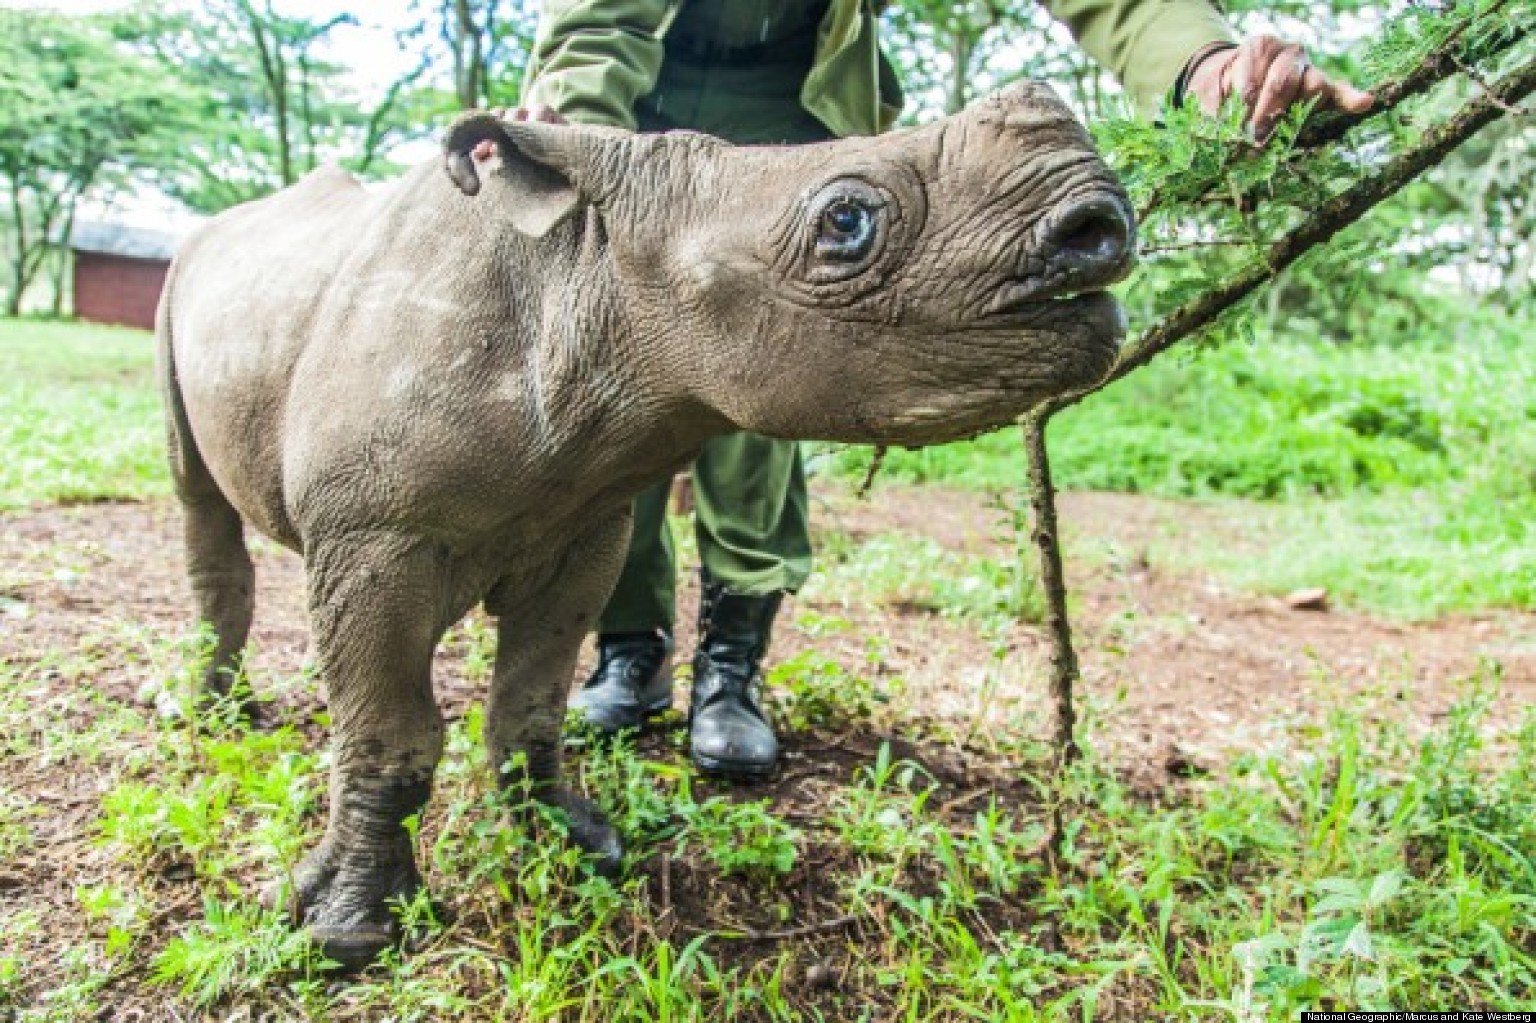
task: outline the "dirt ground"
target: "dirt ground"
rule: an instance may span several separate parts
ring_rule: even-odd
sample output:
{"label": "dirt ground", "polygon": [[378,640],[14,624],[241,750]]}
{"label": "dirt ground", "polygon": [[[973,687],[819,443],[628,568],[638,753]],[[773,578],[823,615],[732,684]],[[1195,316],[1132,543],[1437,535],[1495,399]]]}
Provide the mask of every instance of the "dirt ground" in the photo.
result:
{"label": "dirt ground", "polygon": [[[1199,505],[1119,494],[1066,494],[1062,508],[1090,728],[1130,772],[1262,746],[1267,732],[1286,716],[1315,712],[1336,697],[1368,688],[1395,699],[1413,716],[1429,723],[1454,696],[1455,684],[1488,660],[1501,666],[1507,699],[1536,702],[1536,615],[1511,611],[1408,625],[1352,613],[1294,610],[1281,599],[1227,591],[1212,580],[1149,562],[1147,551],[1197,537],[1242,545],[1242,527]],[[160,638],[189,629],[189,602],[182,572],[179,513],[172,502],[41,509],[0,518],[0,545],[6,553],[0,581],[0,657],[24,664],[130,629]],[[1017,624],[984,636],[974,622],[897,602],[845,601],[830,585],[814,585],[784,614],[771,657],[780,662],[812,647],[849,668],[891,682],[901,711],[951,722],[958,736],[983,743],[1001,727],[1041,733],[1045,722],[1045,636],[1040,628]],[[1010,557],[998,533],[999,513],[976,494],[882,484],[866,501],[836,489],[817,498],[817,523],[857,540],[886,532],[925,536],[956,552]],[[254,678],[288,675],[303,665],[307,646],[299,559],[260,539],[253,544],[258,575]],[[464,644],[448,643],[441,653],[436,686],[450,716],[482,695],[460,670]],[[130,662],[99,677],[98,686],[117,697],[138,695],[163,665]],[[696,584],[685,574],[679,606],[685,618],[696,605]],[[828,615],[852,625],[831,634],[814,626]],[[300,691],[281,698],[319,706],[320,693]],[[686,653],[693,628],[683,623],[678,647]],[[879,658],[869,657],[871,638],[883,640]]]}
{"label": "dirt ground", "polygon": [[[1410,625],[1339,612],[1293,610],[1281,599],[1225,591],[1208,578],[1159,566],[1146,553],[1195,538],[1242,545],[1241,528],[1200,506],[1120,495],[1070,494],[1062,501],[1081,658],[1083,732],[1148,799],[1240,750],[1260,751],[1297,719],[1311,719],[1370,690],[1384,713],[1424,728],[1435,721],[1483,659],[1500,664],[1507,702],[1536,703],[1536,614],[1504,613]],[[736,799],[771,798],[776,812],[790,822],[814,821],[840,787],[887,742],[895,756],[921,762],[938,785],[937,812],[958,821],[986,796],[1021,806],[1033,798],[1009,767],[1011,740],[1046,733],[1045,638],[1041,628],[1014,623],[991,627],[906,602],[839,592],[835,570],[790,604],[776,639],[772,660],[781,663],[815,650],[889,698],[874,728],[788,735],[782,773],[766,786],[698,785]],[[0,659],[55,687],[38,720],[71,720],[86,712],[65,688],[84,673],[105,696],[146,703],[177,663],[175,639],[190,632],[189,600],[182,572],[179,512],[170,501],[41,509],[0,518]],[[0,866],[0,905],[47,915],[49,932],[38,947],[38,991],[46,990],[62,967],[47,956],[91,935],[93,925],[70,908],[80,886],[120,876],[124,868],[97,836],[97,815],[112,772],[52,762],[0,761],[0,787],[36,807],[36,853]],[[974,494],[883,485],[865,502],[839,490],[819,495],[815,514],[826,546],[848,549],[880,533],[924,537],[965,556],[1011,557],[996,509]],[[273,697],[267,718],[296,725],[318,744],[314,713],[324,706],[318,686],[294,681],[307,655],[299,558],[257,540],[258,610],[254,636],[253,684]],[[644,865],[651,911],[685,936],[726,927],[768,934],[776,924],[770,906],[737,885],[725,885],[691,860],[662,856]],[[810,954],[840,955],[841,910],[819,885],[848,850],[811,847],[784,889],[800,893],[796,919],[809,921]],[[436,681],[441,704],[452,717],[481,696],[472,631],[460,629],[440,651]],[[154,878],[155,923],[199,915],[198,887],[190,871]],[[115,1018],[160,1018],[156,989],[129,986],[124,974]],[[648,735],[641,755],[667,757],[682,739],[676,732]],[[679,608],[696,607],[696,584],[687,577]],[[746,962],[762,950],[750,944],[725,956]],[[688,651],[692,627],[684,624],[679,649]],[[238,878],[255,891],[264,878]]]}

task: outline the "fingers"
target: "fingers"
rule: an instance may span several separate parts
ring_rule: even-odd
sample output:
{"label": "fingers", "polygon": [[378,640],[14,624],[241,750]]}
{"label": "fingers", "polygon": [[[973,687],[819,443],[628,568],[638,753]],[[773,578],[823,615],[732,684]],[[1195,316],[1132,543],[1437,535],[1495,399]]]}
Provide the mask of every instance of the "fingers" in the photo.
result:
{"label": "fingers", "polygon": [[1365,113],[1374,103],[1374,95],[1358,88],[1346,81],[1332,81],[1314,69],[1308,72],[1308,81],[1304,86],[1304,90],[1312,85],[1312,76],[1322,79],[1322,90],[1314,94],[1323,95],[1325,103],[1349,113]]}
{"label": "fingers", "polygon": [[1249,105],[1249,119],[1255,138],[1262,143],[1268,139],[1280,119],[1302,94],[1303,81],[1310,67],[1302,47],[1294,44],[1281,44],[1270,37],[1260,37],[1271,39],[1275,48],[1263,51],[1269,59],[1257,84],[1255,97]]}
{"label": "fingers", "polygon": [[1260,84],[1271,57],[1269,48],[1278,41],[1271,36],[1259,36],[1242,43],[1236,52],[1223,93],[1223,99],[1235,93],[1247,109],[1251,110]]}
{"label": "fingers", "polygon": [[1198,67],[1189,87],[1207,113],[1215,113],[1227,96],[1238,95],[1248,112],[1247,119],[1256,141],[1266,142],[1285,113],[1297,103],[1317,100],[1322,108],[1335,108],[1352,113],[1362,113],[1371,107],[1375,97],[1349,83],[1333,80],[1311,66],[1304,48],[1270,35],[1257,35],[1243,42],[1236,50],[1210,57]]}
{"label": "fingers", "polygon": [[[563,125],[569,123],[554,108],[538,104],[527,108],[521,107],[510,110],[506,108],[494,108],[489,112],[499,120],[505,120]],[[496,144],[489,140],[481,140],[469,153],[476,162],[484,162],[496,154]]]}
{"label": "fingers", "polygon": [[1234,47],[1195,57],[1198,61],[1187,83],[1186,92],[1196,98],[1202,111],[1209,116],[1217,116],[1225,97],[1229,93],[1233,67],[1238,49]]}
{"label": "fingers", "polygon": [[564,117],[553,108],[542,104],[535,104],[529,107],[520,107],[513,111],[510,119],[516,121],[527,121],[552,124],[564,124],[568,123]]}

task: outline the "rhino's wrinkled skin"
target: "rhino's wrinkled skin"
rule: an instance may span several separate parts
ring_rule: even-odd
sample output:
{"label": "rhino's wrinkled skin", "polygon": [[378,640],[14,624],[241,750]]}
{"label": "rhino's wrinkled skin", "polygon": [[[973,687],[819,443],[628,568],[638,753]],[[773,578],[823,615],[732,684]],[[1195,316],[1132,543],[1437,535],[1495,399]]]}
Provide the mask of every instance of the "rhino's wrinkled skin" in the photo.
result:
{"label": "rhino's wrinkled skin", "polygon": [[[424,165],[383,191],[365,191],[341,171],[323,169],[287,191],[222,215],[183,246],[163,300],[158,332],[175,480],[185,507],[189,571],[202,615],[219,637],[208,685],[225,689],[251,624],[253,571],[242,540],[242,520],[304,555],[313,632],[335,730],[329,828],[296,877],[295,911],[333,958],[364,962],[391,939],[388,899],[413,892],[420,882],[402,819],[423,809],[444,735],[429,676],[433,649],[446,629],[481,600],[500,618],[485,737],[492,761],[570,813],[574,838],[612,867],[621,853],[616,836],[590,805],[560,785],[560,729],[579,646],[615,581],[626,545],[629,499],[720,433],[741,428],[791,438],[914,444],[948,440],[1009,421],[1044,397],[1091,384],[1107,371],[1124,328],[1115,302],[1097,290],[1125,274],[1131,229],[1126,198],[1068,112],[1045,88],[1021,85],[934,126],[882,137],[789,148],[735,148],[696,134],[653,136],[469,117],[450,130],[446,166]],[[490,139],[495,156],[469,155]]]}

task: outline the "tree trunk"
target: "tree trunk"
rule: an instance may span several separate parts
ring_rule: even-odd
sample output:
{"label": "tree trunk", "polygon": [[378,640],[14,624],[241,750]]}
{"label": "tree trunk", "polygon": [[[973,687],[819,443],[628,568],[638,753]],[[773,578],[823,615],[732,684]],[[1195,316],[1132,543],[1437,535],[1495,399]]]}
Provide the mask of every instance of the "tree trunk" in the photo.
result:
{"label": "tree trunk", "polygon": [[487,11],[485,27],[475,24],[472,0],[452,0],[452,10],[448,14],[448,30],[450,47],[453,55],[456,98],[462,109],[474,109],[480,105],[485,92],[486,69],[483,33],[489,29],[490,15]]}
{"label": "tree trunk", "polygon": [[6,301],[6,314],[13,317],[19,315],[22,292],[25,288],[25,263],[26,241],[24,207],[22,201],[19,181],[12,178],[11,207],[14,230],[14,257],[12,261],[12,282]]}
{"label": "tree trunk", "polygon": [[969,36],[967,27],[958,17],[952,28],[950,39],[949,54],[952,64],[945,103],[945,111],[947,115],[959,114],[964,108],[968,98],[968,80],[973,41]]}
{"label": "tree trunk", "polygon": [[317,165],[317,157],[315,135],[315,128],[309,71],[309,65],[307,53],[301,50],[298,55],[300,112],[305,150],[305,171],[313,171]]}
{"label": "tree trunk", "polygon": [[279,175],[284,187],[295,181],[289,135],[288,94],[286,72],[281,53],[282,42],[275,32],[268,40],[268,26],[261,15],[252,7],[248,0],[242,0],[240,7],[257,52],[263,78],[273,104],[279,164]]}
{"label": "tree trunk", "polygon": [[76,195],[67,202],[64,217],[58,237],[53,286],[51,313],[56,319],[63,316],[65,283],[68,270],[71,265],[71,249],[69,243],[71,238],[80,196]]}

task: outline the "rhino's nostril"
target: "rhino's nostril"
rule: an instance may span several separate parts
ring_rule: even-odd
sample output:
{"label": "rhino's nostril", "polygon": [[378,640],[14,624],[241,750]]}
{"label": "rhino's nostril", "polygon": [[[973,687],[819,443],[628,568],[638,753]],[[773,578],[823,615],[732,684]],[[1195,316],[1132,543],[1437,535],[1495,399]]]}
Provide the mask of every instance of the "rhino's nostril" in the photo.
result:
{"label": "rhino's nostril", "polygon": [[1099,258],[1112,258],[1122,247],[1124,235],[1119,223],[1103,217],[1096,217],[1077,226],[1059,240],[1061,247],[1087,256]]}
{"label": "rhino's nostril", "polygon": [[1131,224],[1122,204],[1112,199],[1096,197],[1076,203],[1059,216],[1047,238],[1048,249],[1059,258],[1084,267],[1111,267],[1119,265],[1127,256],[1130,244]]}

